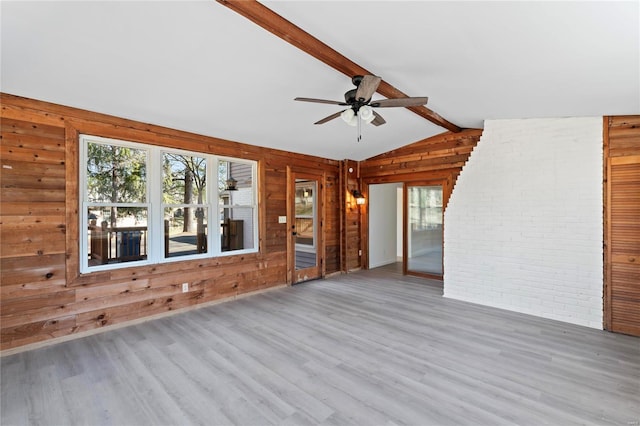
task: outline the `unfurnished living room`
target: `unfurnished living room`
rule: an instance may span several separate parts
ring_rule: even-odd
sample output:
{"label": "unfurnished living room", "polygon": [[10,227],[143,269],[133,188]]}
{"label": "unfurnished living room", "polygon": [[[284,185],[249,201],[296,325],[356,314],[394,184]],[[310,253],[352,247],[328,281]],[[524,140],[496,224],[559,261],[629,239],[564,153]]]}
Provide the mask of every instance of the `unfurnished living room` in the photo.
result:
{"label": "unfurnished living room", "polygon": [[640,425],[640,1],[213,1],[53,1],[1,1],[0,127],[0,424],[5,425]]}

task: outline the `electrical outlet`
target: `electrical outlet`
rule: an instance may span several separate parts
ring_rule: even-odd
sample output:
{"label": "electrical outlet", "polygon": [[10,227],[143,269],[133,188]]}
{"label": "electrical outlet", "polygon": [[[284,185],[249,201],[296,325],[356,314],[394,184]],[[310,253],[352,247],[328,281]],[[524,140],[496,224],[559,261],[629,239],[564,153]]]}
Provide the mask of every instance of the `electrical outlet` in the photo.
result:
{"label": "electrical outlet", "polygon": [[189,291],[189,284],[187,283],[183,283],[182,286],[182,292],[184,293]]}
{"label": "electrical outlet", "polygon": [[362,252],[361,248],[358,252],[358,255],[361,256],[362,256]]}

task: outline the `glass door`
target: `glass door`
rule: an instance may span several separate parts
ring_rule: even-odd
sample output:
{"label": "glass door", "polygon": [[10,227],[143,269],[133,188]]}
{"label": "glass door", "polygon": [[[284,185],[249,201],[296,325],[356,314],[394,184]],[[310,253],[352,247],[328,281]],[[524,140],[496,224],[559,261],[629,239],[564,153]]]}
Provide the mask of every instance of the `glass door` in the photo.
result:
{"label": "glass door", "polygon": [[288,243],[288,273],[292,284],[319,278],[323,275],[323,259],[324,248],[322,234],[323,191],[322,183],[325,177],[321,174],[289,168],[288,205],[289,205],[287,222],[289,226],[290,236]]}
{"label": "glass door", "polygon": [[315,226],[317,219],[316,208],[317,182],[314,180],[296,179],[295,184],[295,205],[294,209],[295,219],[294,237],[295,243],[295,267],[296,271],[317,266],[317,251]]}
{"label": "glass door", "polygon": [[443,185],[424,185],[407,183],[405,190],[405,221],[403,264],[405,273],[442,279],[443,270]]}

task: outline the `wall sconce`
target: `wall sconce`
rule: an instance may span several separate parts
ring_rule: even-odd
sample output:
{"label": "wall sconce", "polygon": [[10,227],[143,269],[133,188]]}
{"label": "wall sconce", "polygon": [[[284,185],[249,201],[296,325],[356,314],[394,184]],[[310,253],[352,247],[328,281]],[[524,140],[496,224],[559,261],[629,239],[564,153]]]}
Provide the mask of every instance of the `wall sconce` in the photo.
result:
{"label": "wall sconce", "polygon": [[366,200],[364,196],[359,190],[355,189],[356,190],[352,190],[352,194],[356,201],[356,204],[359,205],[364,205],[366,202]]}
{"label": "wall sconce", "polygon": [[230,191],[234,191],[238,189],[236,187],[237,183],[237,179],[236,181],[233,177],[229,176],[229,179],[226,180],[226,190]]}

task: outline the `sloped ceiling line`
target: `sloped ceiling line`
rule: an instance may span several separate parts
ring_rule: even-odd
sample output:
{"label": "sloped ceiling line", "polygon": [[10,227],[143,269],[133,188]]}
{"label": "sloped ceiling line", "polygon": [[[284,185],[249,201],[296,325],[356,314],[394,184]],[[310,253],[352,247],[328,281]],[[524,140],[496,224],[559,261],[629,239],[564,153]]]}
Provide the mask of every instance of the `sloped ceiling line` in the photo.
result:
{"label": "sloped ceiling line", "polygon": [[[256,1],[238,0],[216,0],[226,6],[282,39],[326,64],[350,77],[357,75],[374,74],[346,57],[265,6]],[[416,114],[452,132],[460,132],[462,129],[428,108],[424,106],[406,107]],[[408,95],[402,92],[384,80],[382,80],[378,88],[377,92],[388,98],[408,97]]]}

